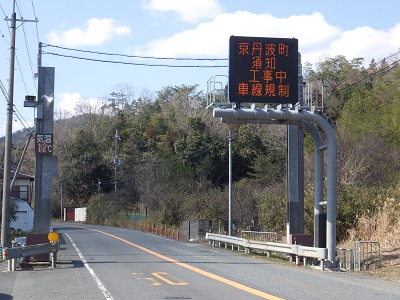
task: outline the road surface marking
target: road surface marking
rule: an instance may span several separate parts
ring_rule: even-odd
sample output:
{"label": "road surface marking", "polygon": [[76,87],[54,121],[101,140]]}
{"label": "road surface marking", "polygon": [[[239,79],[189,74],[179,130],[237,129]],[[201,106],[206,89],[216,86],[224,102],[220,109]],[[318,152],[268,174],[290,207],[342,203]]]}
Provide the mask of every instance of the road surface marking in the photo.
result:
{"label": "road surface marking", "polygon": [[161,259],[172,263],[207,277],[236,288],[246,292],[260,297],[265,299],[276,300],[283,300],[283,299],[267,293],[261,291],[247,286],[220,276],[203,270],[185,263],[183,263],[174,259],[158,253],[129,241],[109,233],[99,230],[82,227],[74,226],[70,226],[97,232],[106,235],[125,243],[143,251],[147,253],[155,256]]}
{"label": "road surface marking", "polygon": [[[152,272],[151,275],[161,280],[170,285],[176,286],[181,285],[188,285],[188,283],[181,281],[178,279],[172,276],[166,272]],[[144,277],[146,273],[132,273],[133,277],[134,275],[135,280],[147,280],[152,282],[152,283],[148,285],[154,286],[158,286],[163,284],[161,283],[154,278],[152,277]]]}
{"label": "road surface marking", "polygon": [[139,281],[140,280],[147,280],[153,283],[149,284],[151,286],[158,286],[162,284],[153,278],[151,277],[141,277],[136,275],[144,275],[144,273],[132,273],[133,276],[134,274],[134,278]]}
{"label": "road surface marking", "polygon": [[64,234],[70,239],[71,243],[75,249],[84,265],[88,270],[92,277],[95,281],[101,291],[105,297],[105,298],[109,300],[113,300],[113,298],[109,292],[107,290],[100,280],[94,272],[89,266],[86,260],[83,255],[74,242],[70,236],[66,233]]}
{"label": "road surface marking", "polygon": [[[165,272],[152,272],[151,274],[156,277],[160,279],[170,285],[176,285],[174,286],[181,285],[188,285],[188,283],[186,282],[180,281],[172,276]],[[171,280],[167,279],[166,277],[168,277],[173,280]],[[162,276],[163,275],[165,276]]]}

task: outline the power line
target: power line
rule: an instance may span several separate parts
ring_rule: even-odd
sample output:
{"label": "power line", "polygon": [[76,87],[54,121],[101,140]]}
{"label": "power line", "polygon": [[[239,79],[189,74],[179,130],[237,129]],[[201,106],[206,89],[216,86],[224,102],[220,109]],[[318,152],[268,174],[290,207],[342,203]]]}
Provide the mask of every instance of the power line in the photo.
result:
{"label": "power line", "polygon": [[[398,60],[394,62],[393,63],[370,74],[347,86],[339,90],[342,91],[343,91],[353,87],[354,86],[372,77],[376,76],[379,78],[383,76],[389,72],[398,65],[400,64],[400,61]],[[343,82],[336,85],[336,87],[343,83]],[[392,55],[388,57],[392,57],[394,55]],[[383,62],[384,60],[380,61]],[[378,74],[381,73],[383,74]]]}
{"label": "power line", "polygon": [[[26,32],[24,24],[24,22],[22,22],[22,26],[23,30],[25,43],[28,57],[29,62],[32,75],[33,82],[36,90],[37,90],[35,78],[34,73],[35,75],[34,69],[33,71],[33,66],[30,54],[29,46],[28,44]],[[22,18],[22,7],[21,9],[17,3],[17,8]],[[21,75],[22,77],[22,72]],[[18,60],[17,61],[18,63]]]}
{"label": "power line", "polygon": [[0,89],[1,89],[3,94],[5,98],[5,100],[7,103],[9,99],[8,92],[6,90],[6,89],[3,84],[1,80],[0,81]]}
{"label": "power line", "polygon": [[25,88],[26,93],[29,94],[25,81],[24,77],[22,73],[21,66],[20,66],[17,54],[15,52],[15,56],[18,67],[19,72],[21,76],[22,81]]}
{"label": "power line", "polygon": [[[13,106],[13,110],[14,114],[17,118],[23,127],[30,133],[30,130],[27,128],[29,127],[28,123],[24,118],[15,105],[14,103]],[[0,88],[5,98],[6,103],[7,102],[9,101],[9,97],[7,92],[1,80],[0,81]]]}
{"label": "power line", "polygon": [[43,51],[42,53],[57,56],[77,59],[91,61],[106,63],[122,64],[129,65],[143,66],[152,67],[161,67],[182,68],[220,68],[229,67],[226,65],[179,65],[159,64],[137,63],[131,62],[113,61],[109,60],[105,60],[90,58],[81,57],[68,55],[65,55],[57,53]]}
{"label": "power line", "polygon": [[70,51],[74,51],[88,53],[95,54],[112,56],[116,56],[132,58],[148,59],[165,60],[171,60],[190,61],[226,61],[229,59],[223,58],[187,58],[165,57],[159,57],[147,56],[131,55],[112,53],[93,51],[79,49],[71,48],[48,44],[43,43],[43,46],[57,48]]}
{"label": "power line", "polygon": [[[39,37],[38,26],[38,22],[35,22],[36,28],[37,44],[39,44]],[[32,8],[35,19],[36,20],[38,20],[35,9],[34,5],[33,0],[31,0]]]}
{"label": "power line", "polygon": [[[34,75],[35,73],[33,70],[31,56],[29,52],[28,40],[27,40],[25,28],[25,24],[26,23],[22,22],[22,30],[24,34],[25,43],[26,49],[28,56],[29,64],[31,69],[32,75],[33,83],[36,89],[36,83],[34,79]],[[21,75],[22,81],[24,83],[25,89],[27,94],[29,94],[28,90],[26,86],[24,77],[22,74],[21,67],[19,63],[18,57],[16,55],[18,67]],[[17,1],[17,8],[19,13],[22,19],[22,8],[20,8],[20,4],[19,6]]]}
{"label": "power line", "polygon": [[13,106],[14,108],[14,114],[24,128],[28,133],[31,133],[31,130],[28,128],[30,127],[27,122],[14,104]]}
{"label": "power line", "polygon": [[0,31],[1,35],[1,36],[5,41],[8,46],[10,46],[9,42],[6,38],[4,34]]}
{"label": "power line", "polygon": [[7,16],[1,4],[0,3],[0,7],[5,17],[7,17]]}

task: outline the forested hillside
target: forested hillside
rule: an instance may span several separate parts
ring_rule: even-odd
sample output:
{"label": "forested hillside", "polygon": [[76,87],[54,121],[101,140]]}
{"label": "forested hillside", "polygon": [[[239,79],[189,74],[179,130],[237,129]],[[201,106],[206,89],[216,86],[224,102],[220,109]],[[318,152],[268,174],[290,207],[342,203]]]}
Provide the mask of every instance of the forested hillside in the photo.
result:
{"label": "forested hillside", "polygon": [[[195,86],[166,86],[154,97],[138,96],[123,89],[109,92],[117,96],[101,107],[93,107],[83,101],[77,109],[80,117],[78,122],[71,123],[69,116],[57,115],[54,131],[55,155],[59,155],[59,177],[54,184],[53,214],[58,217],[60,210],[60,188],[62,184],[64,206],[87,206],[89,222],[103,224],[119,224],[122,212],[147,214],[149,218],[161,223],[178,225],[184,220],[195,218],[211,218],[215,224],[228,218],[228,130],[233,131],[233,218],[239,229],[248,229],[253,218],[258,218],[262,230],[284,233],[286,229],[286,127],[270,125],[227,125],[212,117],[212,110],[205,110],[205,99]],[[339,56],[324,61],[313,67],[306,65],[304,69],[305,81],[322,80],[330,86],[329,108],[322,113],[334,127],[338,142],[338,197],[337,230],[339,240],[354,239],[376,239],[392,235],[385,243],[399,245],[400,216],[400,130],[400,69],[396,58],[378,62],[372,61],[368,68],[363,67],[363,59],[348,61],[345,57]],[[305,136],[305,170],[306,232],[313,233],[314,150],[312,138]],[[32,168],[33,154],[29,154],[25,168]],[[117,166],[117,181],[115,184],[115,162]]]}

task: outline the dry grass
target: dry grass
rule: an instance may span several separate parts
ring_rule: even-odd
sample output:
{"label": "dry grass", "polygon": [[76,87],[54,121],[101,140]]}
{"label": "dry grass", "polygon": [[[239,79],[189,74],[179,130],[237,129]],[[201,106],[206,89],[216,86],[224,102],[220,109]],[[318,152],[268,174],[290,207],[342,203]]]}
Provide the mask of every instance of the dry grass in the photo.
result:
{"label": "dry grass", "polygon": [[368,271],[369,274],[400,282],[400,201],[393,198],[387,198],[383,205],[374,216],[368,217],[363,216],[359,218],[358,227],[349,230],[349,239],[338,247],[348,248],[352,248],[355,241],[376,241],[380,243],[382,259],[382,267],[372,271]]}

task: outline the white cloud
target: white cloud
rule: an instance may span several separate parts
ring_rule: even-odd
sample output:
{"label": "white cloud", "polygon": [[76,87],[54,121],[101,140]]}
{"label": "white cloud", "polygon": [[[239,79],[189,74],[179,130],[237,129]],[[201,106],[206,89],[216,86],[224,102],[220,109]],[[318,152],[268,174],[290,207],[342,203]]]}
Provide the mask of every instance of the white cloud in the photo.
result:
{"label": "white cloud", "polygon": [[58,95],[57,95],[55,104],[58,108],[59,110],[63,111],[74,112],[76,106],[81,97],[79,93],[71,93],[73,94],[67,93],[62,93]]}
{"label": "white cloud", "polygon": [[47,36],[48,42],[58,45],[73,47],[87,45],[99,45],[109,40],[115,36],[125,36],[130,35],[131,31],[131,27],[127,26],[118,25],[116,21],[112,19],[105,18],[101,19],[95,18],[90,18],[84,28],[80,28],[76,27],[65,31],[58,31],[54,30],[50,32]]}
{"label": "white cloud", "polygon": [[400,37],[400,23],[388,31],[376,30],[366,26],[357,28],[356,29],[344,32],[339,39],[331,43],[330,52],[338,54],[343,51],[345,55],[352,58],[360,57],[364,57],[366,64],[370,62],[372,58],[379,60],[392,54],[398,50],[400,45],[399,43]]}
{"label": "white cloud", "polygon": [[142,52],[155,56],[178,56],[201,55],[228,57],[229,37],[232,35],[247,36],[298,38],[300,46],[312,49],[318,49],[321,43],[325,43],[337,37],[340,33],[339,29],[326,23],[322,15],[318,13],[306,16],[292,16],[287,18],[279,19],[273,16],[266,14],[259,15],[244,11],[240,11],[233,14],[227,13],[221,14],[216,17],[210,22],[200,24],[194,29],[184,31],[176,34],[171,37],[154,41],[148,44]]}
{"label": "white cloud", "polygon": [[209,22],[199,24],[196,28],[177,33],[168,38],[153,41],[135,52],[140,55],[146,54],[151,56],[174,57],[204,56],[217,57],[228,57],[229,51],[229,39],[230,35],[293,38],[299,39],[299,50],[302,55],[302,62],[309,62],[314,64],[325,57],[333,57],[337,55],[344,55],[349,60],[356,57],[363,57],[368,64],[372,58],[378,60],[397,51],[399,47],[400,33],[400,24],[387,31],[374,30],[368,27],[362,27],[342,32],[338,27],[328,24],[321,13],[306,15],[291,16],[287,18],[277,18],[268,14],[255,14],[244,11],[239,11],[233,14],[225,13],[219,15]]}
{"label": "white cloud", "polygon": [[143,7],[154,12],[166,12],[170,11],[178,13],[181,19],[187,22],[196,22],[202,19],[212,18],[216,16],[222,12],[222,8],[218,1],[214,0],[151,0],[144,3]]}
{"label": "white cloud", "polygon": [[55,104],[58,110],[62,111],[63,112],[68,112],[72,114],[76,114],[76,111],[78,107],[83,105],[87,106],[91,106],[95,110],[104,104],[104,103],[101,99],[95,98],[81,98],[80,94],[75,92],[75,93],[59,93],[55,99]]}

